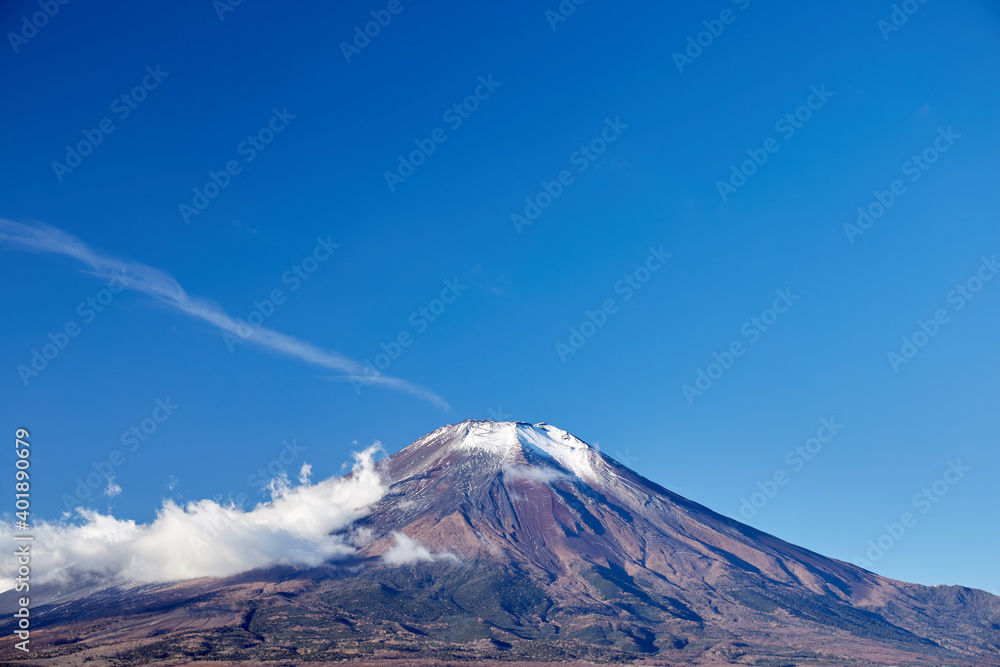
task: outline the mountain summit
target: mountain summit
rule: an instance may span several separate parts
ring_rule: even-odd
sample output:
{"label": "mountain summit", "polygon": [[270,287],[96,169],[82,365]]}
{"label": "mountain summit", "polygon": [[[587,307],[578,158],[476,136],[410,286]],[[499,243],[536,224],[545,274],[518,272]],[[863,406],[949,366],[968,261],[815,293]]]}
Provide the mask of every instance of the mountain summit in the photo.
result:
{"label": "mountain summit", "polygon": [[395,459],[405,459],[407,454],[418,451],[446,455],[453,452],[480,453],[486,455],[476,457],[474,464],[482,467],[481,474],[493,470],[490,464],[513,465],[519,464],[558,468],[586,480],[597,481],[604,467],[599,451],[567,432],[542,422],[534,425],[522,422],[504,422],[468,420],[459,424],[446,426],[418,440],[397,454]]}
{"label": "mountain summit", "polygon": [[286,567],[130,591],[128,598],[104,593],[40,612],[55,653],[108,656],[109,646],[129,644],[115,654],[118,663],[187,659],[317,660],[425,658],[456,659],[630,661],[653,657],[663,664],[1000,666],[1000,597],[958,586],[926,587],[892,580],[794,545],[712,511],[650,481],[567,432],[550,425],[470,420],[438,429],[376,464],[386,492],[337,536],[354,547],[350,556],[307,571]]}

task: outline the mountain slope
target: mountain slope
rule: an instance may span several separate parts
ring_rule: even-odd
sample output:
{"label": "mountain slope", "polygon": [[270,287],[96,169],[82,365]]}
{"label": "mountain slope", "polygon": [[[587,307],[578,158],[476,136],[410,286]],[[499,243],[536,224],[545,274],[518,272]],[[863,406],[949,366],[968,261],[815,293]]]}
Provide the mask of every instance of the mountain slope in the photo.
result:
{"label": "mountain slope", "polygon": [[117,654],[119,663],[144,663],[186,657],[268,660],[412,657],[462,659],[631,661],[652,658],[678,664],[907,664],[1000,665],[1000,598],[962,587],[924,587],[890,580],[790,544],[695,504],[634,473],[570,434],[549,425],[468,421],[440,428],[379,463],[389,491],[347,533],[359,549],[351,558],[306,572],[277,569],[234,577],[103,593],[44,611],[38,618],[50,627],[36,634],[52,644],[52,660]]}
{"label": "mountain slope", "polygon": [[[740,637],[767,617],[781,626],[815,625],[854,636],[896,642],[922,652],[956,640],[996,651],[997,598],[978,592],[963,593],[963,604],[955,605],[948,589],[920,587],[889,580],[842,562],[820,556],[722,516],[650,482],[567,433],[552,426],[471,421],[437,430],[388,459],[386,469],[394,484],[365,520],[379,538],[363,552],[366,556],[385,553],[394,530],[429,545],[442,544],[470,559],[507,561],[547,583],[547,591],[575,613],[604,613],[611,607],[641,604],[658,610],[658,616],[726,630]],[[967,618],[968,606],[985,605],[985,618]],[[632,616],[643,617],[635,606]]]}

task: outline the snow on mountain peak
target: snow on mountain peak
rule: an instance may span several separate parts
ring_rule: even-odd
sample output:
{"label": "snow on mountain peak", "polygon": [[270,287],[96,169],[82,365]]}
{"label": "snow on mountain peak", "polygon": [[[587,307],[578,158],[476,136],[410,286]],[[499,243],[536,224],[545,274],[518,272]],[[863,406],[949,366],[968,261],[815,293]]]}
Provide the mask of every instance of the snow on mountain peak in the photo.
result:
{"label": "snow on mountain peak", "polygon": [[457,444],[460,449],[475,450],[490,453],[506,462],[513,461],[520,452],[531,458],[551,459],[580,478],[595,481],[599,480],[600,456],[594,448],[567,432],[544,422],[533,425],[522,422],[504,422],[468,420],[456,426],[466,429]]}

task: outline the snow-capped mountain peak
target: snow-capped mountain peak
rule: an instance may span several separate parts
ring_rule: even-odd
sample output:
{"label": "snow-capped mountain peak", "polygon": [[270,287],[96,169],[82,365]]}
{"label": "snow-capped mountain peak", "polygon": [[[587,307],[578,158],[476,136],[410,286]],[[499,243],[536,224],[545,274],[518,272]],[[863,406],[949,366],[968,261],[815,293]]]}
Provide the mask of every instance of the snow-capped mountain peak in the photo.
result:
{"label": "snow-capped mountain peak", "polygon": [[589,481],[598,481],[601,476],[599,472],[605,467],[597,450],[568,432],[543,422],[534,425],[523,422],[505,422],[468,420],[455,426],[459,431],[453,445],[458,449],[484,452],[494,455],[506,463],[512,463],[522,454],[530,463],[542,463],[546,460],[552,461],[576,476]]}

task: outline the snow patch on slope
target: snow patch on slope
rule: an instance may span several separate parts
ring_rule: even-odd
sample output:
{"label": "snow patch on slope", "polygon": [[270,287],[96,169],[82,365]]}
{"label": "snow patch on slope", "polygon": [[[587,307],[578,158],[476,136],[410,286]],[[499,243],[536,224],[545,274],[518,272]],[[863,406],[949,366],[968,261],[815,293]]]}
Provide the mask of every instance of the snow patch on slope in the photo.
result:
{"label": "snow patch on slope", "polygon": [[599,455],[586,443],[565,431],[542,422],[533,426],[525,424],[518,424],[517,429],[520,441],[527,447],[555,460],[563,467],[569,470],[582,479],[598,481],[600,477],[598,470]]}

